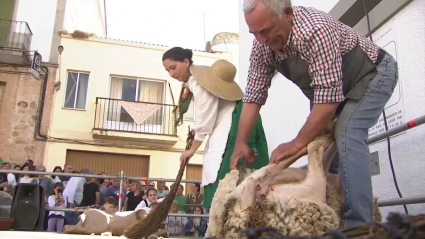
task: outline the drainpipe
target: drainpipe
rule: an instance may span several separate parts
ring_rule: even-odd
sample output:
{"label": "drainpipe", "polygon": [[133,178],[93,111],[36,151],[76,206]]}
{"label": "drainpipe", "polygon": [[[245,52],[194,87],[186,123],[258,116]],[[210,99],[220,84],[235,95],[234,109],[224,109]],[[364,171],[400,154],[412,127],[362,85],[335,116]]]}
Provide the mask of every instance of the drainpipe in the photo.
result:
{"label": "drainpipe", "polygon": [[41,133],[41,125],[43,112],[44,108],[44,104],[47,86],[49,70],[48,67],[44,66],[41,66],[41,69],[43,69],[45,73],[43,80],[42,87],[42,92],[39,104],[39,110],[37,120],[37,136],[39,137],[38,139],[48,140],[48,136]]}

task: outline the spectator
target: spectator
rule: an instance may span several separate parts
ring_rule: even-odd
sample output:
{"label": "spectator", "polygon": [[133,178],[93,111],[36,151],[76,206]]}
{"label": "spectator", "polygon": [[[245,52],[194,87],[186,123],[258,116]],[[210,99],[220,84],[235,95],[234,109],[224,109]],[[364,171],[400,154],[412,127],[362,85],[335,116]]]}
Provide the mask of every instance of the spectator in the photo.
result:
{"label": "spectator", "polygon": [[[0,191],[5,191],[7,190],[8,182],[8,178],[6,173],[0,173]],[[0,169],[4,169],[4,164],[5,164],[2,158],[0,158]]]}
{"label": "spectator", "polygon": [[[18,181],[20,177],[20,175],[15,173],[13,174],[15,177],[15,179],[18,184]],[[15,165],[14,166],[14,170],[21,170],[21,166],[17,164]]]}
{"label": "spectator", "polygon": [[[62,182],[61,181],[59,176],[52,175],[54,176],[51,176],[52,180],[54,184],[58,182]],[[56,166],[53,171],[54,172],[60,173],[63,172],[62,168],[60,166]]]}
{"label": "spectator", "polygon": [[124,206],[124,211],[134,211],[137,206],[144,198],[144,193],[141,188],[141,183],[138,181],[132,181],[128,184],[130,185],[128,194],[127,195],[125,199]]}
{"label": "spectator", "polygon": [[184,189],[183,185],[179,184],[175,198],[175,199],[178,203],[179,204],[178,207],[178,211],[183,211],[183,207],[182,204],[185,204],[186,200],[186,196],[184,195],[183,194]]}
{"label": "spectator", "polygon": [[74,208],[75,210],[82,209],[86,209],[86,211],[88,211],[92,209],[96,209],[108,211],[112,212],[117,210],[117,205],[118,203],[115,198],[111,196],[112,197],[108,197],[103,205],[104,206],[100,206],[95,204],[90,206],[82,207],[78,207]]}
{"label": "spectator", "polygon": [[188,195],[187,195],[185,203],[186,205],[183,206],[183,211],[187,213],[191,213],[193,210],[193,206],[190,204],[201,205],[203,201],[203,194],[200,193],[200,184],[198,183],[193,183],[190,185],[191,193]]}
{"label": "spectator", "polygon": [[[205,219],[204,218],[196,217],[190,217],[185,225],[184,232],[185,232],[185,236],[200,237],[204,237],[207,229],[207,223]],[[194,206],[193,209],[193,214],[203,214],[203,208],[200,206]]]}
{"label": "spectator", "polygon": [[[66,173],[71,173],[73,172],[73,168],[71,164],[70,163],[66,163],[64,166],[64,168],[63,172]],[[69,176],[59,176],[59,179],[64,183],[64,187],[66,187],[67,182],[69,181],[71,177]]]}
{"label": "spectator", "polygon": [[[187,217],[169,216],[168,216],[165,222],[167,232],[169,233],[169,236],[174,237],[179,237],[183,235],[184,235],[184,227],[188,221]],[[174,200],[170,210],[170,213],[179,214],[184,214],[184,212],[178,210],[178,201]]]}
{"label": "spectator", "polygon": [[[29,174],[23,174],[22,176],[18,178],[18,184],[23,183],[27,183],[38,184],[38,181],[36,177],[35,176],[37,175]],[[35,166],[25,163],[21,168],[22,171],[35,171]]]}
{"label": "spectator", "polygon": [[[85,178],[85,183],[83,187],[83,197],[80,206],[100,205],[102,205],[100,201],[100,194],[99,185],[91,178]],[[87,174],[92,174],[92,173],[91,169],[90,172],[84,173]]]}
{"label": "spectator", "polygon": [[34,166],[33,160],[29,159],[27,159],[25,164],[29,165]]}
{"label": "spectator", "polygon": [[[100,195],[101,204],[103,204],[105,201],[105,195],[107,187],[106,187],[104,182],[106,182],[104,181],[108,179],[98,178],[97,178],[95,182],[99,185],[99,189]],[[103,172],[98,175],[107,175]]]}
{"label": "spectator", "polygon": [[[38,175],[38,181],[41,186],[45,189],[46,198],[54,194],[53,187],[52,179],[43,174],[44,175]],[[46,172],[46,168],[43,166],[39,166],[37,169],[37,171],[42,172]]]}
{"label": "spectator", "polygon": [[[119,201],[120,187],[120,179],[116,178],[115,178],[113,179],[112,180],[112,185],[109,187],[107,189],[105,193],[105,198],[112,196],[118,201]],[[121,207],[122,206],[123,206],[127,193],[127,192],[123,187],[122,194],[122,199],[123,199]]]}
{"label": "spectator", "polygon": [[[80,206],[81,202],[83,198],[83,193],[85,181],[85,178],[81,177],[71,177],[68,182],[64,189],[63,194],[67,201],[67,208],[72,208]],[[78,220],[78,216],[79,214],[75,212],[66,212],[65,215],[65,224],[69,225],[73,225],[77,224]],[[93,172],[89,169],[82,169],[80,174],[90,174]]]}
{"label": "spectator", "polygon": [[[51,207],[62,208],[66,208],[67,206],[67,201],[62,194],[63,190],[63,185],[61,182],[57,182],[54,186],[54,195],[49,196],[48,199],[48,206]],[[50,211],[49,214],[48,224],[47,231],[53,231],[62,232],[64,224],[65,217],[65,213],[62,211]]]}
{"label": "spectator", "polygon": [[142,209],[145,208],[150,208],[153,203],[157,203],[161,202],[164,198],[160,199],[158,199],[157,194],[157,190],[154,188],[149,188],[147,191],[147,199],[143,199],[137,206],[135,209],[136,210]]}
{"label": "spectator", "polygon": [[158,181],[157,184],[157,190],[158,198],[162,198],[166,196],[169,192],[169,191],[165,189],[165,182],[161,181]]}

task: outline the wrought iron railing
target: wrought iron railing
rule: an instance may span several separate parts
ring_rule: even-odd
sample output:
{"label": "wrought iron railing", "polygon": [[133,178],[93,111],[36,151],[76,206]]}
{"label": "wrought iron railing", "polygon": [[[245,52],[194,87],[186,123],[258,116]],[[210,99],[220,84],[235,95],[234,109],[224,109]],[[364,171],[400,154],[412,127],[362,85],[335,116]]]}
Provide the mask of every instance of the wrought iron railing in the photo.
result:
{"label": "wrought iron railing", "polygon": [[7,49],[18,49],[24,51],[30,51],[30,47],[32,38],[32,32],[27,22],[10,20],[0,19],[0,47]]}
{"label": "wrought iron railing", "polygon": [[124,100],[98,97],[96,99],[96,107],[94,125],[94,130],[103,130],[129,132],[143,133],[147,134],[168,135],[174,136],[177,135],[176,114],[174,105]]}

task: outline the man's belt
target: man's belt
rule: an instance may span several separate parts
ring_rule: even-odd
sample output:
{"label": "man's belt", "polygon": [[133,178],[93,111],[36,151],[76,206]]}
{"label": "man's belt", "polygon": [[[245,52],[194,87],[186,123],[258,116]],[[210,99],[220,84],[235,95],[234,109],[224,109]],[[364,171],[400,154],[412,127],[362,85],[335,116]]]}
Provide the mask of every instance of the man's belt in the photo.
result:
{"label": "man's belt", "polygon": [[380,48],[379,49],[377,59],[375,65],[379,65],[382,61],[386,53],[385,51]]}

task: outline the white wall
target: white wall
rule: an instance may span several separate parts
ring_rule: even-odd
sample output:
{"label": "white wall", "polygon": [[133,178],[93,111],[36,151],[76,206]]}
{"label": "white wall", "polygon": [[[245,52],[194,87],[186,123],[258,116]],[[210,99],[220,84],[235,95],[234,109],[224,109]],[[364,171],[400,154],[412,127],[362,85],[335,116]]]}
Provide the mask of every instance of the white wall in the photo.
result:
{"label": "white wall", "polygon": [[57,2],[57,0],[19,0],[18,4],[19,2],[16,19],[18,21],[23,21],[27,22],[33,34],[32,39],[31,46],[31,50],[34,51],[36,50],[42,55],[43,61],[49,61],[49,59],[51,48],[53,32],[53,29],[55,21]]}
{"label": "white wall", "polygon": [[[373,35],[378,45],[384,46],[390,43],[386,48],[390,51],[395,51],[399,67],[400,83],[396,99],[398,99],[397,110],[401,109],[404,122],[425,115],[425,109],[422,104],[425,100],[425,57],[425,44],[424,40],[425,32],[425,14],[425,0],[415,0],[396,15]],[[261,111],[270,152],[280,143],[293,139],[303,124],[309,112],[307,99],[302,95],[300,90],[278,73],[273,80],[269,93],[269,99]],[[425,177],[423,171],[425,167],[425,148],[421,147],[425,139],[425,126],[421,126],[394,137],[391,142],[392,156],[399,187],[404,197],[425,196],[425,188],[423,184]],[[380,159],[380,175],[372,176],[374,193],[382,199],[392,199],[398,197],[392,178],[387,153],[386,142],[380,142],[370,146],[370,152],[379,151]],[[240,79],[241,85],[246,85],[247,72],[249,64],[248,60],[252,44],[253,36],[249,34],[242,12],[242,1],[240,1]],[[306,6],[320,5],[314,7],[327,12],[336,4],[337,0],[327,1],[329,5],[323,5],[323,1],[293,1],[294,5],[302,4]],[[408,205],[409,213],[416,214],[425,211],[425,204]],[[381,208],[384,217],[391,211],[404,212],[402,206]],[[307,163],[305,159],[299,161],[293,166],[300,166]],[[379,39],[377,38],[391,28],[391,32]],[[387,109],[387,114],[394,109]]]}
{"label": "white wall", "polygon": [[[269,96],[267,101],[260,111],[263,120],[263,124],[268,143],[270,153],[280,144],[291,140],[297,135],[309,113],[309,101],[295,85],[280,74],[278,74],[272,79],[272,84],[269,90]],[[242,11],[243,0],[241,0],[239,13],[240,21],[239,42],[240,46],[239,61],[240,61],[239,70],[240,84],[244,91],[247,81],[247,75],[249,64],[249,57],[254,36],[250,34],[244,19],[244,15]],[[317,1],[313,0],[294,0],[292,5],[299,5],[315,7],[320,10],[329,12],[338,0]],[[303,157],[292,166],[296,167],[301,166],[307,163],[306,157]]]}
{"label": "white wall", "polygon": [[[387,45],[388,51],[396,51],[396,56],[399,66],[399,92],[396,91],[393,95],[394,103],[398,103],[385,111],[388,116],[391,112],[395,112],[394,108],[402,112],[403,122],[425,115],[425,109],[423,105],[425,101],[425,58],[423,57],[425,53],[425,27],[423,23],[425,22],[425,1],[421,0],[415,0],[403,9],[377,31],[373,35],[375,41],[379,45]],[[425,139],[425,126],[420,126],[396,136],[391,139],[391,152],[393,164],[400,191],[404,197],[425,196],[425,186],[424,188],[425,175],[423,171],[425,168],[425,148],[423,147]],[[386,199],[399,198],[394,185],[387,153],[387,142],[383,141],[370,146],[370,152],[379,151],[380,161],[380,174],[372,177],[373,183],[374,193],[382,199]],[[407,205],[410,214],[416,214],[425,212],[425,204]],[[385,217],[388,212],[393,211],[405,213],[402,206],[386,207],[381,209]],[[377,38],[385,33],[387,34],[385,41]]]}
{"label": "white wall", "polygon": [[63,28],[69,32],[73,32],[75,30],[79,30],[87,32],[94,33],[99,37],[105,37],[105,33],[104,8],[104,0],[71,0],[66,2],[65,16]]}

